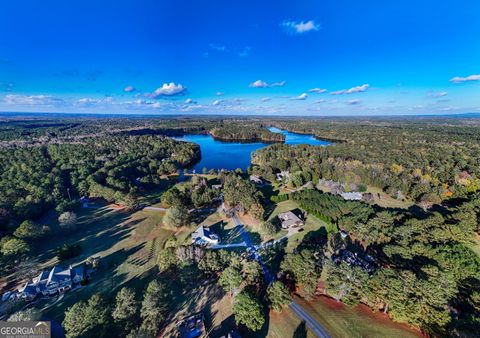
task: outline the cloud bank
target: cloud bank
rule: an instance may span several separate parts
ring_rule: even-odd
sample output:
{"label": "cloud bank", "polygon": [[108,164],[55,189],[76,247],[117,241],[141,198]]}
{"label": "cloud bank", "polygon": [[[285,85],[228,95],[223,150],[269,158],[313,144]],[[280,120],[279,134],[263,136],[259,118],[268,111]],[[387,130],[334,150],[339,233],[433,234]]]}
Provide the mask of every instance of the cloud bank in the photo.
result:
{"label": "cloud bank", "polygon": [[451,79],[450,78],[450,82],[455,83],[459,83],[475,81],[479,81],[480,79],[480,74],[473,74],[475,75],[470,75],[466,77],[460,77],[458,76]]}

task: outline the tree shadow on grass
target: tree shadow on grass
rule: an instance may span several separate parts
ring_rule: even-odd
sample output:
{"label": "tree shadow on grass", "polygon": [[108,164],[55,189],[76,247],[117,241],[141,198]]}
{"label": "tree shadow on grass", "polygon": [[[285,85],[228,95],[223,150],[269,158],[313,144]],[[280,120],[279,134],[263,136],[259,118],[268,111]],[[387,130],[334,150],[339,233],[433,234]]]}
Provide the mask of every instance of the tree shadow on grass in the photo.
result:
{"label": "tree shadow on grass", "polygon": [[312,249],[317,250],[324,247],[327,244],[328,240],[328,235],[326,230],[323,226],[317,230],[312,230],[305,234],[302,241],[298,246],[298,250],[307,249]]}
{"label": "tree shadow on grass", "polygon": [[[110,248],[117,243],[128,237],[136,224],[142,222],[145,218],[141,219],[131,220],[126,222],[130,216],[124,213],[123,217],[116,217],[103,219],[101,224],[95,224],[85,229],[79,229],[73,233],[56,238],[52,238],[43,248],[41,247],[36,250],[40,253],[37,257],[39,262],[50,260],[56,256],[58,246],[65,244],[71,243],[79,244],[82,248],[82,252],[81,256],[75,258],[75,262],[97,254]],[[63,262],[66,264],[69,262]]]}
{"label": "tree shadow on grass", "polygon": [[292,337],[295,338],[306,338],[307,336],[307,329],[306,324],[304,321],[300,323],[295,330]]}
{"label": "tree shadow on grass", "polygon": [[265,248],[261,250],[261,254],[264,262],[274,277],[280,270],[281,261],[285,255],[285,251],[287,243],[285,240],[284,242],[280,242],[273,245]]}
{"label": "tree shadow on grass", "polygon": [[211,230],[219,236],[222,244],[230,244],[239,243],[243,242],[243,239],[238,228],[236,227],[226,229],[226,223],[222,221],[220,221],[210,226]]}

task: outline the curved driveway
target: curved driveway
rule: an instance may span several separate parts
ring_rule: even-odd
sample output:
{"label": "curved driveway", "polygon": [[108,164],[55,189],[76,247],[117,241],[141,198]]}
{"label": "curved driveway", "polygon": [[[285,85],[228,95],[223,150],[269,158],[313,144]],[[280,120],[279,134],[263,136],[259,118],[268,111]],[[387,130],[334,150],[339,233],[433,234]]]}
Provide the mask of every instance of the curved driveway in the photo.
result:
{"label": "curved driveway", "polygon": [[[299,304],[294,301],[288,305],[292,310],[301,320],[305,321],[306,324],[315,335],[320,338],[330,338],[330,336],[324,327],[322,326],[302,308]],[[265,279],[268,285],[274,281],[275,277],[269,271],[267,267],[264,263],[260,255],[257,251],[256,245],[254,246],[249,237],[247,232],[245,232],[244,227],[236,215],[232,217],[247,247],[252,253],[255,259],[261,265],[265,275]]]}

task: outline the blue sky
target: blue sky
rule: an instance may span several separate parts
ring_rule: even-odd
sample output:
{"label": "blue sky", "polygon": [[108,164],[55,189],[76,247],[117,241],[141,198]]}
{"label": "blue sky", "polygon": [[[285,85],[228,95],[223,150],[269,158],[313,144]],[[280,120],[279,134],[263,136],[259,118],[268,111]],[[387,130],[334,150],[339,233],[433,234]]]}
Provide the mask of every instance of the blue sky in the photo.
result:
{"label": "blue sky", "polygon": [[179,0],[173,1],[47,1],[0,0],[0,111],[56,112],[157,113],[265,114],[272,115],[358,115],[459,113],[480,111],[480,2],[475,0],[458,2],[449,0],[351,1],[226,1]]}

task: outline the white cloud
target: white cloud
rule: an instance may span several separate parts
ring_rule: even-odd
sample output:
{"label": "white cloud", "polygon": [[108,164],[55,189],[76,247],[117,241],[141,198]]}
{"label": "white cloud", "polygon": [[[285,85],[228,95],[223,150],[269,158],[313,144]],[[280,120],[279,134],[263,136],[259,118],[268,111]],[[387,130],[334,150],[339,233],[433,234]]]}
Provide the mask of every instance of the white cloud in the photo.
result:
{"label": "white cloud", "polygon": [[184,102],[185,104],[189,104],[194,103],[193,99],[189,98],[187,98]]}
{"label": "white cloud", "polygon": [[429,97],[436,97],[436,98],[440,97],[444,97],[448,95],[448,93],[444,91],[440,92],[433,93],[433,92],[428,94]]}
{"label": "white cloud", "polygon": [[11,94],[4,97],[4,103],[10,105],[50,105],[63,104],[65,100],[47,95],[17,95]]}
{"label": "white cloud", "polygon": [[361,103],[361,100],[357,99],[355,99],[347,101],[347,104],[350,105],[357,105]]}
{"label": "white cloud", "polygon": [[176,84],[172,82],[168,84],[164,83],[162,87],[157,88],[151,95],[153,98],[157,98],[163,96],[173,96],[185,94],[184,93],[186,89],[187,88],[180,84],[176,85]]}
{"label": "white cloud", "polygon": [[215,43],[211,43],[210,46],[211,49],[221,52],[223,52],[227,49],[226,48],[224,45],[217,44]]}
{"label": "white cloud", "polygon": [[267,102],[271,100],[271,98],[267,97],[265,97],[260,100],[263,102]]}
{"label": "white cloud", "polygon": [[222,100],[216,100],[214,101],[213,101],[212,105],[215,106],[217,106],[221,104]]}
{"label": "white cloud", "polygon": [[337,95],[350,94],[364,92],[369,88],[369,84],[363,84],[363,85],[350,88],[351,89],[347,89],[331,92],[332,95]]}
{"label": "white cloud", "polygon": [[308,99],[308,97],[307,93],[303,93],[298,96],[294,98],[297,100],[305,100],[307,97]]}
{"label": "white cloud", "polygon": [[259,80],[257,80],[255,81],[249,85],[250,87],[257,88],[264,88],[268,87],[268,85],[265,81]]}
{"label": "white cloud", "polygon": [[130,85],[126,87],[125,86],[124,91],[128,93],[132,92],[136,90],[136,88]]}
{"label": "white cloud", "polygon": [[315,101],[315,103],[318,103],[316,104],[327,102],[325,99],[323,99]]}
{"label": "white cloud", "polygon": [[262,80],[257,80],[255,81],[249,85],[249,87],[258,88],[277,87],[281,87],[285,85],[286,83],[285,81],[275,82],[270,84]]}
{"label": "white cloud", "polygon": [[270,87],[283,87],[286,83],[285,81],[281,81],[279,82],[275,82],[271,84],[270,83]]}
{"label": "white cloud", "polygon": [[323,93],[327,91],[326,89],[318,88],[313,88],[309,90],[308,91],[308,92],[313,93]]}
{"label": "white cloud", "polygon": [[451,79],[450,78],[450,82],[455,83],[460,83],[474,81],[479,81],[480,79],[480,74],[473,74],[475,75],[470,75],[466,77],[460,77],[458,76]]}
{"label": "white cloud", "polygon": [[216,96],[223,96],[224,94],[224,92],[219,92],[221,91],[217,92],[216,91]]}
{"label": "white cloud", "polygon": [[320,25],[315,23],[314,20],[304,21],[300,21],[300,22],[288,20],[281,23],[281,27],[282,25],[287,31],[291,33],[302,34],[311,31],[317,31],[320,29]]}

